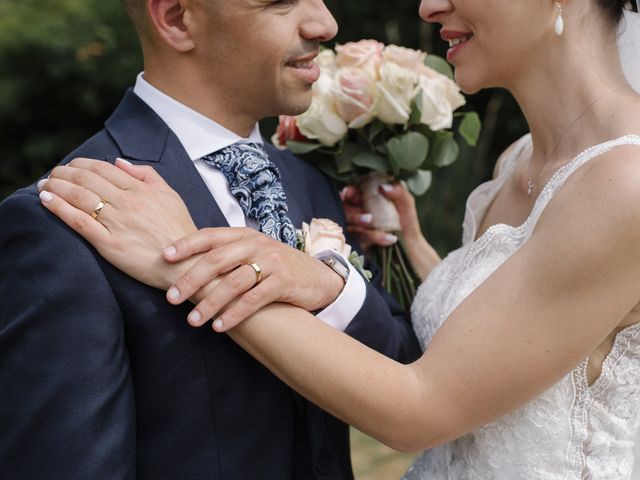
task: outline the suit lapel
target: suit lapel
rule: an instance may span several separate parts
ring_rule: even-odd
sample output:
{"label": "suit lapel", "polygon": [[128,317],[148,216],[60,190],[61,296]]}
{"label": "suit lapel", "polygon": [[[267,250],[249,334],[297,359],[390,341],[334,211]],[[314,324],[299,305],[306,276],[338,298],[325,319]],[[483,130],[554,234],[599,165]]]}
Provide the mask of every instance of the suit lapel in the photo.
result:
{"label": "suit lapel", "polygon": [[[121,103],[113,114],[106,122],[105,127],[118,146],[124,158],[136,164],[146,164],[152,166],[179,195],[185,203],[195,223],[198,228],[228,226],[228,223],[191,160],[175,135],[150,107],[129,89]],[[114,157],[105,160],[114,161]]]}

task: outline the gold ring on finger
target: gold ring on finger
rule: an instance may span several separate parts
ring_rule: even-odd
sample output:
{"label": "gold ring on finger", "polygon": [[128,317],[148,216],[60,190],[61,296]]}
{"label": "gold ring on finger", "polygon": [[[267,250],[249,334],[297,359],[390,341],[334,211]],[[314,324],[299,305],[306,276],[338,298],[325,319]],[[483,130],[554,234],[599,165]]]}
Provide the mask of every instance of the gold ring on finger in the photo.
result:
{"label": "gold ring on finger", "polygon": [[256,275],[256,280],[255,285],[256,285],[261,281],[262,275],[262,270],[260,266],[256,263],[252,263],[248,264],[254,271]]}
{"label": "gold ring on finger", "polygon": [[96,207],[94,209],[91,214],[91,216],[94,220],[98,220],[97,219],[102,210],[105,206],[106,202],[102,200],[100,200]]}

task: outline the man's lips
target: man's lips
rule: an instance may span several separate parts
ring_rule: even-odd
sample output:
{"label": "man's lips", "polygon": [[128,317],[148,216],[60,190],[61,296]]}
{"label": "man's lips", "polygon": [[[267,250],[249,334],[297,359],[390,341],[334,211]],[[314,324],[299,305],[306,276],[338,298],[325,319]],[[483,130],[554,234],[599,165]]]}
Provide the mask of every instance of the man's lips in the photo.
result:
{"label": "man's lips", "polygon": [[303,57],[298,57],[285,63],[285,66],[294,70],[297,76],[309,83],[313,83],[317,81],[320,76],[320,68],[314,60],[318,55],[319,52],[316,51]]}
{"label": "man's lips", "polygon": [[319,54],[318,50],[311,53],[304,56],[298,57],[295,58],[286,62],[285,65],[289,67],[298,68],[308,68],[309,64],[313,62],[313,61]]}

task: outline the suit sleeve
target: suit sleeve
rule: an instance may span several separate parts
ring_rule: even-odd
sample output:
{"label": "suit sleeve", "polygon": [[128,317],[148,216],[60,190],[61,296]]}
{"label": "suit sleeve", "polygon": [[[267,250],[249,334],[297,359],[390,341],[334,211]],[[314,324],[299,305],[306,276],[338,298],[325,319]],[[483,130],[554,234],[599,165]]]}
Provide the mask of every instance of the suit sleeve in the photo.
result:
{"label": "suit sleeve", "polygon": [[3,478],[32,480],[43,479],[135,479],[135,413],[133,389],[120,309],[93,251],[78,237],[41,206],[34,190],[18,192],[0,204],[0,361],[0,469]]}

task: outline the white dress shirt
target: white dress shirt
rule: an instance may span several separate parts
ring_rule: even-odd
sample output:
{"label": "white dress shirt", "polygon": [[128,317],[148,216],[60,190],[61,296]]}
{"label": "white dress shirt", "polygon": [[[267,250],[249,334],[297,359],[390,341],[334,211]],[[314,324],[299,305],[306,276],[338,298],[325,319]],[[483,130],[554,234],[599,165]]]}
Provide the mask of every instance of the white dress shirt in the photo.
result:
{"label": "white dress shirt", "polygon": [[[241,137],[208,118],[184,105],[160,91],[145,80],[142,73],[138,75],[133,92],[139,97],[164,121],[177,137],[186,151],[223,214],[231,227],[248,227],[257,229],[257,223],[251,219],[247,219],[238,202],[231,192],[226,178],[219,170],[201,160],[203,156],[210,154],[238,142],[250,142],[264,144],[257,123],[248,138]],[[350,270],[348,279],[341,293],[333,303],[319,313],[317,317],[327,324],[339,330],[344,331],[363,305],[366,294],[365,280],[349,262],[345,261]]]}

